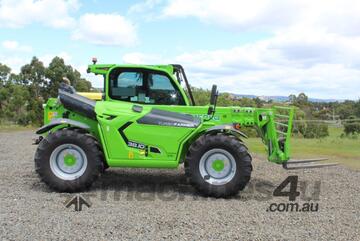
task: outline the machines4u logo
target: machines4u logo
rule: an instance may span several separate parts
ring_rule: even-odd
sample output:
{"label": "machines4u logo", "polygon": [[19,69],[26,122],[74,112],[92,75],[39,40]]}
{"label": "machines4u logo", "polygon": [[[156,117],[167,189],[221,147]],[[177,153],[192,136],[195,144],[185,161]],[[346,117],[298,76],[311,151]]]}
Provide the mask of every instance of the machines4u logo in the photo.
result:
{"label": "machines4u logo", "polygon": [[[268,212],[317,212],[319,209],[319,203],[315,202],[310,202],[312,201],[301,203],[295,201],[301,194],[305,195],[306,186],[299,191],[298,190],[298,176],[288,176],[273,192],[273,196],[278,197],[288,197],[289,202],[271,203],[266,210]],[[320,182],[317,182],[314,187],[315,199],[317,201],[319,197],[320,191]]]}

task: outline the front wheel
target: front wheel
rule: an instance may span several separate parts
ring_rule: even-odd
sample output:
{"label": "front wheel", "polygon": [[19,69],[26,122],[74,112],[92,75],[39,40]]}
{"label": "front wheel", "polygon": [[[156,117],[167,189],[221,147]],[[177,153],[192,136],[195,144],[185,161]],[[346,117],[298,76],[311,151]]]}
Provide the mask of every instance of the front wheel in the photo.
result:
{"label": "front wheel", "polygon": [[201,193],[207,196],[222,197],[233,195],[244,188],[250,179],[252,170],[251,157],[245,145],[234,137],[222,134],[218,134],[216,135],[204,135],[198,138],[190,147],[186,156],[185,167],[185,171],[191,182]]}
{"label": "front wheel", "polygon": [[36,171],[42,180],[51,188],[57,191],[66,192],[73,192],[85,190],[95,181],[103,169],[102,154],[98,144],[94,138],[84,133],[80,133],[73,130],[63,129],[50,134],[40,142],[35,155],[35,165]]}

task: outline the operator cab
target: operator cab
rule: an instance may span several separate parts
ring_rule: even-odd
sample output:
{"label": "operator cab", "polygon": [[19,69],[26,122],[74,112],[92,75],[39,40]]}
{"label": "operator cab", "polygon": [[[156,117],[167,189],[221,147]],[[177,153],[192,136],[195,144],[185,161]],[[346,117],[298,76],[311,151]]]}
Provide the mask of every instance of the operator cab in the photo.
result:
{"label": "operator cab", "polygon": [[[165,65],[125,65],[121,66],[101,64],[101,65],[97,64],[97,59],[93,58],[93,65],[90,65],[87,71],[88,73],[93,72],[95,75],[100,74],[104,76],[104,89],[107,95],[104,95],[111,99],[124,101],[141,104],[158,105],[176,105],[183,106],[190,105],[195,106],[196,104],[188,81],[183,67],[177,64]],[[215,84],[212,89],[210,100],[210,105],[208,111],[208,115],[214,115],[218,93]],[[185,83],[186,89],[182,89],[181,83]],[[108,73],[108,80],[106,77]]]}
{"label": "operator cab", "polygon": [[166,72],[153,70],[142,68],[126,68],[120,67],[112,70],[109,76],[109,97],[112,99],[126,101],[143,104],[164,105],[186,105],[184,97],[177,86],[174,81]]}

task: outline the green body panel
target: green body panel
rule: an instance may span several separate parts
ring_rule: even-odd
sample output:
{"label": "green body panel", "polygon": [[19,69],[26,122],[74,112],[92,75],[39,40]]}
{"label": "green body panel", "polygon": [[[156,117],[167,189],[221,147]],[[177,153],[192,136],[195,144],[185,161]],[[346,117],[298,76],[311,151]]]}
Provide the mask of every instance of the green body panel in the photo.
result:
{"label": "green body panel", "polygon": [[[98,127],[98,122],[84,116],[68,110],[64,108],[64,106],[59,102],[57,98],[50,98],[47,102],[44,108],[44,124],[48,124],[52,119],[61,118],[67,118],[87,124],[90,128],[90,133],[98,139],[99,139],[99,135],[97,125]],[[52,131],[66,127],[68,126],[66,125],[60,125],[55,127]]]}
{"label": "green body panel", "polygon": [[[106,145],[107,152],[109,157],[108,164],[111,166],[122,166],[123,162],[130,159],[134,163],[138,162],[143,163],[163,161],[167,163],[166,165],[175,166],[176,159],[179,147],[179,143],[193,132],[193,128],[183,128],[167,126],[147,125],[139,124],[135,121],[151,111],[151,106],[144,106],[142,113],[134,112],[132,109],[133,103],[124,102],[120,104],[115,102],[105,102],[98,102],[96,106],[96,111],[100,128],[101,128],[103,137],[106,141],[106,143],[112,143]],[[119,128],[129,122],[133,123],[122,132],[128,139],[135,142],[143,144],[149,147],[157,147],[162,153],[154,153],[150,152],[146,153],[144,150],[135,148],[128,147],[127,144],[119,132]],[[105,117],[111,115],[116,117],[110,120]]]}
{"label": "green body panel", "polygon": [[[53,98],[49,99],[45,107],[44,120],[45,125],[55,118],[67,118],[85,123],[90,126],[90,132],[102,145],[104,155],[108,165],[114,167],[141,167],[174,168],[183,161],[189,146],[200,136],[212,127],[222,125],[227,125],[226,131],[230,130],[234,124],[244,127],[253,127],[257,129],[268,150],[268,160],[277,163],[284,163],[290,158],[289,153],[293,108],[281,107],[269,109],[246,107],[217,107],[214,116],[207,115],[209,106],[191,106],[185,92],[173,75],[173,65],[158,66],[130,65],[90,65],[87,71],[105,76],[105,99],[96,103],[95,110],[98,120],[93,120],[65,109],[58,100]],[[184,98],[186,106],[140,104],[110,99],[108,92],[108,80],[111,69],[118,68],[139,68],[160,71],[167,73]],[[141,124],[136,121],[149,113],[153,108],[167,111],[190,114],[202,120],[196,128],[145,124]],[[134,105],[142,106],[142,111],[138,112],[133,110]],[[287,118],[284,125],[284,120],[279,121],[277,117],[279,115]],[[221,163],[217,163],[214,169],[221,170]],[[67,127],[63,125],[55,127],[52,131]],[[133,142],[135,146],[128,146],[126,139]],[[287,126],[286,132],[281,131],[281,126]],[[280,136],[283,137],[282,145],[279,141]],[[154,147],[158,152],[151,151]]]}

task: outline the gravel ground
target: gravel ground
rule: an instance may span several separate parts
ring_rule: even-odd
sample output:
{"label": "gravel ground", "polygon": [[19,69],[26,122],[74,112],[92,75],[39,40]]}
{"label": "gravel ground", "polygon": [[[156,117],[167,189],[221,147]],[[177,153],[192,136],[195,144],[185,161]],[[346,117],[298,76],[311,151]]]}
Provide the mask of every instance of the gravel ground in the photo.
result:
{"label": "gravel ground", "polygon": [[[169,239],[202,240],[209,239],[222,240],[360,240],[360,210],[360,185],[360,173],[340,166],[331,168],[295,171],[285,171],[279,166],[254,158],[254,169],[251,184],[239,195],[230,199],[201,198],[185,181],[183,168],[172,170],[127,169],[109,169],[88,192],[81,194],[93,204],[90,208],[84,207],[81,212],[74,211],[73,207],[65,208],[63,203],[72,195],[53,192],[40,182],[34,170],[33,158],[36,146],[31,145],[33,132],[24,132],[0,133],[0,183],[1,187],[0,206],[1,229],[0,234],[1,240],[116,240],[124,239],[151,240]],[[274,197],[270,194],[288,175],[298,175],[300,181],[306,181],[308,185],[306,192],[308,197],[312,193],[316,182],[321,181],[319,200],[315,201],[316,195],[309,202],[319,204],[319,212],[271,212],[267,211],[271,203],[288,203],[287,197]],[[298,202],[301,206],[305,201],[298,198]]]}

